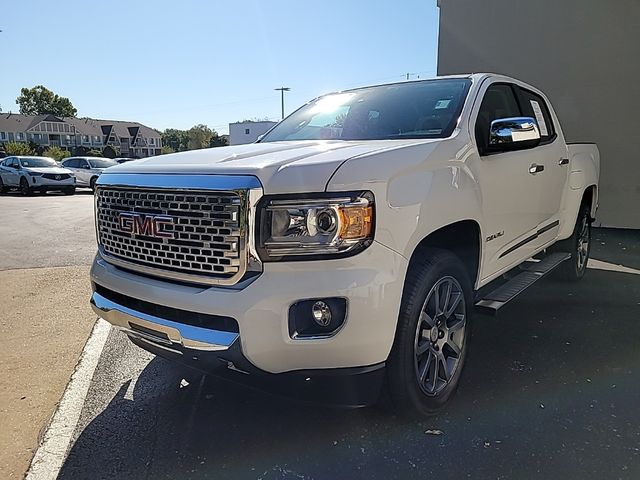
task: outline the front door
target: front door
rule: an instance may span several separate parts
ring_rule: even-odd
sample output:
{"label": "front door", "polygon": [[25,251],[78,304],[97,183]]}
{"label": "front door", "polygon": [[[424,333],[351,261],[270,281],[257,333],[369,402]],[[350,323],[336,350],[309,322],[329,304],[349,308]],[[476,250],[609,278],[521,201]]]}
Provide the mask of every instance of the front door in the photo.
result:
{"label": "front door", "polygon": [[507,83],[493,83],[481,90],[482,101],[474,114],[475,136],[479,157],[473,164],[474,173],[480,186],[484,227],[483,233],[485,246],[481,276],[484,279],[520,262],[533,255],[536,244],[538,226],[542,220],[539,204],[539,194],[543,186],[542,177],[529,173],[530,166],[540,160],[536,149],[493,153],[487,153],[490,126],[492,121],[497,119],[523,116],[514,85]]}

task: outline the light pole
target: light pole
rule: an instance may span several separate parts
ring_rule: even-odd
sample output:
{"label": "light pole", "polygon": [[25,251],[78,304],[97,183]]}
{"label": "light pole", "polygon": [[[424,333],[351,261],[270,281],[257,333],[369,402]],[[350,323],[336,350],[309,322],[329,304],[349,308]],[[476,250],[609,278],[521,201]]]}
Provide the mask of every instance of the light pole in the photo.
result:
{"label": "light pole", "polygon": [[281,119],[284,119],[284,94],[285,90],[287,92],[291,90],[291,88],[289,87],[282,87],[274,89],[276,91],[280,91],[281,93]]}

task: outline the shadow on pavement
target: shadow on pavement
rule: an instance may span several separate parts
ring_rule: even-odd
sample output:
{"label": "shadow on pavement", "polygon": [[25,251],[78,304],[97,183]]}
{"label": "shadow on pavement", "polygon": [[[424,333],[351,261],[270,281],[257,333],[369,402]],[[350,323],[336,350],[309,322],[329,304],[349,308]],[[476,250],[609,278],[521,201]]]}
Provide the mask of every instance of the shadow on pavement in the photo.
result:
{"label": "shadow on pavement", "polygon": [[[157,357],[149,362],[132,389],[125,383],[102,412],[83,430],[71,450],[59,478],[204,478],[227,479],[250,478],[274,479],[289,478],[458,478],[640,478],[640,465],[640,275],[590,269],[583,281],[574,285],[545,279],[494,318],[476,315],[468,360],[462,383],[453,401],[442,415],[420,422],[404,421],[379,408],[336,410],[303,406],[192,373]],[[179,387],[182,378],[189,378],[189,386]],[[605,233],[606,243],[618,240]]]}

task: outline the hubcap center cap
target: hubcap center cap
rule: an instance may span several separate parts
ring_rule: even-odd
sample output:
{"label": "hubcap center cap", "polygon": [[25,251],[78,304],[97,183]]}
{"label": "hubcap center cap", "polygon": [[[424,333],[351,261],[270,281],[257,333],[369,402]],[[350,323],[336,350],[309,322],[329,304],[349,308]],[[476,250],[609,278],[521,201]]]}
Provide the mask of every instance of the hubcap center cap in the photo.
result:
{"label": "hubcap center cap", "polygon": [[430,332],[430,338],[431,342],[435,343],[438,340],[439,336],[439,331],[437,327],[433,327]]}

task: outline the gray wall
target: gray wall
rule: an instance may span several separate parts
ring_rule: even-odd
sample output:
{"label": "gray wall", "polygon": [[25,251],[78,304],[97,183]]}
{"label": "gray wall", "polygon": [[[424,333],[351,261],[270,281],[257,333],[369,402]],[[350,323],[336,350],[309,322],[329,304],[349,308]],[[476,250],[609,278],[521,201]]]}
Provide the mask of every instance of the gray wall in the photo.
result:
{"label": "gray wall", "polygon": [[605,226],[640,228],[640,0],[605,1],[601,0],[440,0],[440,18],[438,64],[438,75],[488,71],[516,77],[543,90],[554,104],[568,142],[597,141],[601,154],[600,205],[597,222]]}

